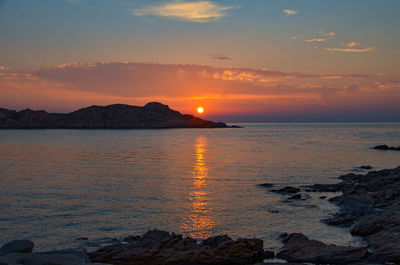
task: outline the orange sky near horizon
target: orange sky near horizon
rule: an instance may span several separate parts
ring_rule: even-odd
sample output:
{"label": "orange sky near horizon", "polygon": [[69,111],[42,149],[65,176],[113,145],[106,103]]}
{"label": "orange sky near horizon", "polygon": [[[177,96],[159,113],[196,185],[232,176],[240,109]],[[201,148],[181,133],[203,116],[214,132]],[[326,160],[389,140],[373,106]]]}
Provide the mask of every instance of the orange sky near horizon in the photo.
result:
{"label": "orange sky near horizon", "polygon": [[0,68],[0,88],[2,95],[0,102],[2,107],[14,109],[44,109],[51,112],[68,112],[91,105],[103,105],[119,103],[135,105],[143,105],[152,101],[161,102],[183,113],[198,115],[197,106],[203,106],[206,110],[202,117],[208,118],[241,115],[279,115],[317,112],[322,110],[334,112],[339,109],[360,112],[382,108],[390,110],[397,107],[397,100],[400,96],[400,82],[391,81],[380,75],[357,75],[289,73],[262,69],[240,68],[219,68],[197,65],[179,65],[128,63],[98,63],[96,64],[72,64],[29,71],[4,67]]}

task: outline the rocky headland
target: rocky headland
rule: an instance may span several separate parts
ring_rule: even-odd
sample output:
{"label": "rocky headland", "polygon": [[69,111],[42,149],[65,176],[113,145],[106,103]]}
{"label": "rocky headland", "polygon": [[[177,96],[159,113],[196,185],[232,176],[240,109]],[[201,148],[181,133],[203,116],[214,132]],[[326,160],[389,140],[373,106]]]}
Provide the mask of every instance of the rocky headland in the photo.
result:
{"label": "rocky headland", "polygon": [[0,129],[64,129],[100,129],[104,128],[111,129],[158,128],[228,128],[229,126],[222,122],[213,122],[196,117],[192,115],[184,114],[171,109],[166,105],[156,102],[151,102],[142,107],[119,104],[104,106],[91,106],[66,114],[48,113],[43,110],[36,111],[28,109],[20,111],[11,110],[0,108]]}

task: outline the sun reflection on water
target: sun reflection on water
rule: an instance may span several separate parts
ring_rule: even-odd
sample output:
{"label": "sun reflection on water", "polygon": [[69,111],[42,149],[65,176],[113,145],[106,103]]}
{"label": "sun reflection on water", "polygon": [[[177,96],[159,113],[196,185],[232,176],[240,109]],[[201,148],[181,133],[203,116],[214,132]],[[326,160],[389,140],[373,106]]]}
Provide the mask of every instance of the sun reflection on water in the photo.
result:
{"label": "sun reflection on water", "polygon": [[205,158],[207,144],[206,139],[203,135],[197,138],[195,146],[195,163],[193,169],[193,185],[189,194],[189,199],[191,203],[191,211],[183,225],[183,230],[190,236],[194,238],[203,239],[211,236],[211,232],[215,225],[215,223],[212,217],[211,209],[209,203],[209,192],[207,191],[208,183],[208,169],[206,165]]}

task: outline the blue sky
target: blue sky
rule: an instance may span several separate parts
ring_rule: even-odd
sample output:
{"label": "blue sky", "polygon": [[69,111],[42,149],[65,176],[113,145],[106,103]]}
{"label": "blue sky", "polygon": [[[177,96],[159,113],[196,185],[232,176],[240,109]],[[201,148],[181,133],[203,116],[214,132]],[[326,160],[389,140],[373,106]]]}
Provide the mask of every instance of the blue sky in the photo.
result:
{"label": "blue sky", "polygon": [[[151,63],[165,65],[185,64],[210,66],[224,69],[235,68],[247,73],[261,69],[281,72],[320,75],[366,75],[375,76],[367,81],[338,79],[309,80],[305,83],[293,82],[289,79],[277,81],[283,86],[297,86],[316,85],[342,90],[356,83],[368,92],[381,84],[395,84],[392,93],[396,92],[400,74],[400,0],[337,0],[333,1],[313,0],[241,0],[225,1],[171,0],[167,1],[109,0],[0,0],[0,66],[8,71],[3,73],[3,77],[15,72],[33,75],[39,71],[50,70],[61,65],[78,65],[101,63]],[[41,101],[17,103],[18,99],[10,97],[2,105],[18,107],[24,104],[39,106]],[[151,95],[155,100],[157,96],[169,94],[160,87],[160,93]],[[259,107],[260,116],[268,111]],[[83,84],[76,84],[73,89],[82,88]],[[224,86],[224,94],[229,94],[229,88]],[[72,105],[66,105],[62,109],[69,110]],[[255,112],[245,108],[244,113]],[[135,90],[142,89],[134,86],[134,79],[132,85]],[[248,77],[245,82],[253,82]],[[131,97],[126,103],[133,102]],[[6,91],[6,85],[0,88]],[[264,89],[269,94],[267,85]]]}

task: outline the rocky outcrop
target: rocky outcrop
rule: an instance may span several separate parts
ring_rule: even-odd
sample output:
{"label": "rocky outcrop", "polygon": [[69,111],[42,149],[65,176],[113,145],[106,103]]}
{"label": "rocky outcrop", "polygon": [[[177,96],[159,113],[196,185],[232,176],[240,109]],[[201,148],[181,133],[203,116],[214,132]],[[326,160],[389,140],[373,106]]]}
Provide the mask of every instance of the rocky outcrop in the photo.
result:
{"label": "rocky outcrop", "polygon": [[93,106],[85,108],[66,114],[54,114],[43,111],[23,110],[19,112],[0,108],[0,128],[66,128],[70,129],[103,128],[109,128],[113,129],[124,128],[224,128],[229,127],[225,123],[208,121],[191,115],[182,114],[169,108],[168,106],[155,102],[151,102],[142,107],[119,104],[104,106]]}
{"label": "rocky outcrop", "polygon": [[135,264],[141,265],[154,264],[178,264],[252,264],[256,262],[262,261],[265,255],[263,248],[263,241],[259,239],[241,239],[233,240],[229,237],[225,235],[212,237],[199,244],[194,239],[159,230],[146,232],[142,237],[133,237],[129,242],[119,243],[102,248],[94,252],[88,253],[92,262],[100,262],[111,263],[116,265]]}
{"label": "rocky outcrop", "polygon": [[366,258],[368,253],[367,249],[364,247],[338,246],[334,245],[328,245],[316,240],[311,240],[302,234],[294,233],[293,234],[285,235],[282,241],[285,244],[281,251],[276,256],[291,262],[303,262],[321,264],[347,264],[360,261]]}
{"label": "rocky outcrop", "polygon": [[377,171],[371,171],[364,175],[352,173],[338,177],[343,181],[337,184],[321,185],[313,185],[311,190],[318,191],[341,191],[342,195],[335,197],[329,200],[340,206],[340,212],[332,217],[325,220],[326,223],[334,225],[349,226],[352,234],[363,236],[368,244],[368,248],[379,261],[400,263],[400,167],[393,169],[388,169]]}
{"label": "rocky outcrop", "polygon": [[394,146],[390,146],[390,147],[387,145],[378,145],[374,147],[371,149],[381,150],[385,150],[385,151],[389,150],[396,151],[400,151],[400,146],[396,147]]}

